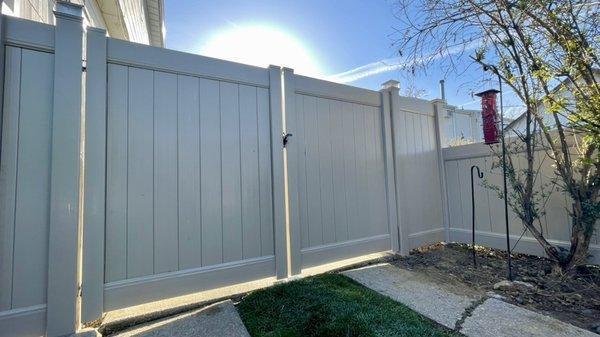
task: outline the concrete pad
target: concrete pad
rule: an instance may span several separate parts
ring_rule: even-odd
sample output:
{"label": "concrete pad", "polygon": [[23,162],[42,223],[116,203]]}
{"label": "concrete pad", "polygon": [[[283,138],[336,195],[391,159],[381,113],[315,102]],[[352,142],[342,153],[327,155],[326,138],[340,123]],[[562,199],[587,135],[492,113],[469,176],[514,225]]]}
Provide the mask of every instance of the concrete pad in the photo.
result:
{"label": "concrete pad", "polygon": [[437,322],[451,329],[455,329],[455,323],[460,320],[464,311],[475,302],[482,298],[481,294],[461,284],[439,284],[422,274],[398,268],[387,263],[376,265],[343,272],[343,274],[366,286],[403,304]]}
{"label": "concrete pad", "polygon": [[593,333],[544,315],[492,298],[487,300],[482,304],[475,308],[470,317],[467,318],[462,325],[461,333],[471,337],[494,337],[498,336],[515,337],[544,337],[548,336],[559,337],[599,337]]}
{"label": "concrete pad", "polygon": [[229,337],[250,337],[231,300],[227,300],[206,307],[201,309],[137,326],[128,330],[111,335],[117,337],[165,337],[169,336],[178,337],[212,337],[216,336]]}

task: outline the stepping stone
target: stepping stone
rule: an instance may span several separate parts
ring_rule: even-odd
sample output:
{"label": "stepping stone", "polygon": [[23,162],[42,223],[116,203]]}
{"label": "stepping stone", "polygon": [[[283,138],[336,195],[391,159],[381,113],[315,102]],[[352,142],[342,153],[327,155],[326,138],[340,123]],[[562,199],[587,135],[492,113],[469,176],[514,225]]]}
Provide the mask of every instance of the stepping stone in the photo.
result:
{"label": "stepping stone", "polygon": [[498,336],[515,337],[544,337],[548,336],[557,337],[598,337],[598,335],[591,332],[560,321],[555,319],[496,299],[491,298],[486,300],[483,304],[479,305],[463,323],[460,332],[471,337],[494,337]]}
{"label": "stepping stone", "polygon": [[216,336],[225,337],[250,337],[231,300],[226,300],[197,310],[140,325],[118,333],[111,336],[126,337],[165,337],[169,336],[178,337],[212,337]]}
{"label": "stepping stone", "polygon": [[404,304],[423,315],[451,329],[455,329],[455,323],[460,320],[464,311],[475,302],[482,298],[480,294],[465,286],[456,284],[440,284],[433,281],[423,274],[409,271],[385,263],[344,272],[342,273],[365,286]]}

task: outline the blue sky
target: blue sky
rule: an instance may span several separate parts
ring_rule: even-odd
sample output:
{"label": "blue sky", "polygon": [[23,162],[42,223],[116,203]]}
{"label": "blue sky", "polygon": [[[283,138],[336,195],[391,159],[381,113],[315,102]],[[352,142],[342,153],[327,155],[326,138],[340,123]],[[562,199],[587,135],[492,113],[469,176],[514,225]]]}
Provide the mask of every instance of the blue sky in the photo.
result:
{"label": "blue sky", "polygon": [[[342,1],[304,0],[300,1],[276,0],[234,1],[230,0],[208,1],[171,0],[165,2],[165,11],[167,31],[166,39],[168,48],[234,60],[264,66],[270,63],[288,66],[295,69],[297,73],[316,73],[325,78],[334,78],[355,86],[377,90],[383,82],[392,79],[400,81],[403,89],[410,85],[425,90],[427,100],[439,97],[438,81],[445,77],[448,103],[459,105],[474,101],[470,93],[481,88],[473,87],[471,80],[481,80],[484,76],[476,66],[464,74],[450,74],[445,76],[438,64],[433,64],[426,73],[420,72],[413,77],[405,70],[397,70],[403,60],[399,56],[397,48],[393,47],[394,29],[402,24],[393,15],[393,0],[350,0]],[[479,108],[479,102],[466,104],[464,108]],[[268,52],[269,47],[276,52]],[[251,47],[258,45],[262,48]],[[285,62],[292,64],[278,64]]]}

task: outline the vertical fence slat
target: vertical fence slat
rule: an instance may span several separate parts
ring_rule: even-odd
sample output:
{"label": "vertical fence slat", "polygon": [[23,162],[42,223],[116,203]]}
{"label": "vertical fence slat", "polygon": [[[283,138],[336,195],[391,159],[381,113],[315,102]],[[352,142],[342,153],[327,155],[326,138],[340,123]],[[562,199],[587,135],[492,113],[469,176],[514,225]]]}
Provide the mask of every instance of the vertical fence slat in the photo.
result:
{"label": "vertical fence slat", "polygon": [[104,255],[105,222],[106,144],[106,75],[107,71],[106,58],[106,31],[89,27],[87,31],[86,53],[85,126],[85,170],[83,246],[82,312],[82,322],[88,322],[101,318],[103,311]]}
{"label": "vertical fence slat", "polygon": [[334,210],[335,228],[335,237],[337,242],[348,241],[348,229],[347,225],[348,221],[346,215],[346,187],[347,183],[345,180],[343,141],[344,133],[342,118],[343,114],[342,107],[342,102],[335,100],[331,106],[331,111],[332,128],[331,132],[332,138],[332,159],[333,171],[337,173],[333,175]]}
{"label": "vertical fence slat", "polygon": [[2,133],[0,160],[0,180],[2,184],[0,195],[0,310],[7,310],[11,308],[12,299],[13,259],[15,211],[17,180],[17,146],[18,142],[20,82],[21,48],[6,47],[6,81],[4,89],[6,98],[3,105],[3,125],[5,129]]}
{"label": "vertical fence slat", "polygon": [[258,151],[257,98],[256,87],[240,85],[239,90],[240,118],[240,147],[241,169],[241,189],[242,223],[243,259],[259,257],[261,254],[260,235],[260,216],[259,212],[260,206],[259,194]]}
{"label": "vertical fence slat", "polygon": [[258,140],[259,144],[259,162],[260,170],[259,174],[260,186],[260,208],[261,230],[261,251],[263,256],[274,255],[274,245],[273,238],[274,233],[273,212],[272,177],[271,150],[270,141],[271,135],[269,119],[269,90],[262,88],[257,88],[257,103],[259,130]]}
{"label": "vertical fence slat", "polygon": [[127,277],[131,278],[153,274],[153,246],[154,240],[153,197],[153,162],[153,126],[154,122],[153,111],[153,100],[149,98],[154,96],[153,81],[153,72],[149,70],[131,67],[129,71],[128,131],[127,146],[128,155],[127,210]]}
{"label": "vertical fence slat", "polygon": [[305,133],[305,155],[307,186],[307,198],[306,207],[308,211],[307,223],[308,231],[308,236],[307,247],[321,245],[323,244],[321,208],[321,202],[319,166],[318,139],[317,104],[317,98],[312,96],[304,96],[304,103]]}
{"label": "vertical fence slat", "polygon": [[222,188],[223,216],[223,262],[229,262],[243,259],[242,224],[241,175],[240,136],[240,124],[239,85],[226,82],[221,82],[221,125],[222,129],[221,140],[222,150],[221,154],[222,162]]}
{"label": "vertical fence slat", "polygon": [[153,202],[154,220],[154,274],[178,270],[178,254],[177,211],[177,127],[177,75],[160,72],[154,72],[154,177],[154,198]]}
{"label": "vertical fence slat", "polygon": [[126,254],[127,236],[127,164],[128,159],[127,146],[127,129],[128,111],[127,107],[128,97],[128,68],[121,65],[109,64],[107,70],[107,120],[106,195],[105,247],[106,251],[105,258],[105,282],[109,282],[121,280],[126,278],[127,266]]}
{"label": "vertical fence slat", "polygon": [[218,81],[201,79],[200,84],[200,134],[201,156],[200,161],[202,166],[201,175],[201,215],[202,229],[202,265],[205,266],[218,264],[223,262],[223,242],[221,190],[222,186],[221,181],[221,121],[219,95],[220,90]]}
{"label": "vertical fence slat", "polygon": [[346,189],[346,210],[348,222],[347,223],[347,239],[356,239],[357,235],[356,234],[359,222],[358,213],[359,215],[359,208],[357,182],[356,151],[355,143],[354,118],[354,103],[344,102],[343,120],[342,122],[344,131],[344,170],[345,180],[347,184]]}
{"label": "vertical fence slat", "polygon": [[47,318],[47,336],[56,336],[73,333],[78,326],[76,305],[78,288],[77,274],[78,264],[78,226],[80,155],[80,135],[82,72],[82,6],[70,3],[58,2],[56,11],[54,79],[54,97],[53,104],[50,215],[48,271]]}
{"label": "vertical fence slat", "polygon": [[201,175],[200,164],[200,137],[198,128],[200,124],[199,81],[196,77],[178,75],[178,82],[178,192],[178,218],[179,266],[180,270],[198,267],[202,266],[201,231],[201,192],[200,179]]}

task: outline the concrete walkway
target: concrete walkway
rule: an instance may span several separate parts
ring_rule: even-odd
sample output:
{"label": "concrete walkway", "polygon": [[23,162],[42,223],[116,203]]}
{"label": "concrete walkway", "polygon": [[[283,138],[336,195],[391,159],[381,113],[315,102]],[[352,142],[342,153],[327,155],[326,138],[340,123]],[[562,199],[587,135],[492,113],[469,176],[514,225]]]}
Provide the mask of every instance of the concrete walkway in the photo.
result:
{"label": "concrete walkway", "polygon": [[169,336],[184,337],[213,337],[217,336],[228,337],[250,337],[238,314],[236,309],[231,300],[227,300],[190,312],[136,326],[130,329],[118,333],[110,336],[121,337],[165,337]]}
{"label": "concrete walkway", "polygon": [[457,283],[453,284],[436,280],[427,275],[398,268],[389,264],[386,263],[347,271],[343,273],[360,283],[380,293],[396,300],[406,305],[412,309],[447,327],[460,332],[470,337],[490,337],[494,336],[519,337],[599,337],[591,332],[560,321],[502,301],[494,298],[489,298],[484,294],[475,291],[465,285]]}

